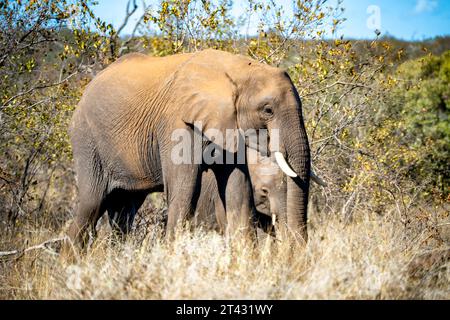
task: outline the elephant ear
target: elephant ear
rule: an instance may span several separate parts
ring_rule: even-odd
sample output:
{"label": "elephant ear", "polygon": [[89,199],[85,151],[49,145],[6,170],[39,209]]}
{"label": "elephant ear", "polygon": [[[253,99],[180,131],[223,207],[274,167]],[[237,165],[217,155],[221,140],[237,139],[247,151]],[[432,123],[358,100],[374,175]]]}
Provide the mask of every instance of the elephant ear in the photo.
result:
{"label": "elephant ear", "polygon": [[[227,137],[227,129],[231,129],[236,133],[237,125],[237,120],[235,103],[236,97],[236,87],[231,78],[225,72],[202,66],[195,65],[188,68],[182,73],[188,75],[183,79],[182,92],[182,104],[184,111],[182,115],[182,120],[187,124],[194,127],[198,130],[202,130],[204,137],[211,141],[217,141],[213,129],[217,130],[216,133],[220,133],[223,138],[223,148],[230,152],[236,152],[236,138],[231,136]],[[233,138],[233,142],[225,140]]]}

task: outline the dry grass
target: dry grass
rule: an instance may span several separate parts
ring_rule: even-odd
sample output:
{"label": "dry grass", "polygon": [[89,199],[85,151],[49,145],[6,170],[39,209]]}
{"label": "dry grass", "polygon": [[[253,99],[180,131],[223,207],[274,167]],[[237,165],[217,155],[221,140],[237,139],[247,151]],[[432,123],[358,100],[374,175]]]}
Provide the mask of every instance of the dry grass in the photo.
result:
{"label": "dry grass", "polygon": [[[70,264],[43,250],[30,252],[19,258],[0,262],[0,298],[7,299],[277,299],[406,299],[414,298],[450,299],[450,277],[448,239],[443,238],[445,223],[439,228],[431,227],[418,219],[406,226],[391,217],[383,217],[360,213],[360,218],[344,225],[338,218],[326,217],[313,221],[310,240],[307,246],[269,240],[261,241],[256,248],[246,244],[227,244],[223,237],[214,232],[201,230],[181,231],[174,241],[169,243],[162,240],[158,227],[153,227],[143,242],[137,237],[131,237],[124,243],[116,243],[106,235],[101,236],[87,253],[76,263]],[[35,231],[31,230],[22,232],[21,238],[2,233],[2,248],[23,245],[24,238],[31,245],[59,235],[48,230]]]}

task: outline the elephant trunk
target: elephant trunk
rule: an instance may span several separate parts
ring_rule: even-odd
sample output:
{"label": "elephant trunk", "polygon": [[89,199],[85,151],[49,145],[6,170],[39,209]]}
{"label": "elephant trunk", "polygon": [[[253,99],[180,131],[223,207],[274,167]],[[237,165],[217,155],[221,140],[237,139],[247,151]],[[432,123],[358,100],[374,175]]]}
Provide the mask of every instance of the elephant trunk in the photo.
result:
{"label": "elephant trunk", "polygon": [[[295,112],[287,112],[285,117],[280,121],[283,123],[280,134],[281,142],[284,147],[284,152],[275,155],[278,163],[282,170],[288,175],[287,180],[287,202],[286,215],[288,228],[297,235],[301,235],[306,242],[307,240],[307,209],[309,192],[310,174],[310,152],[308,140],[303,120],[300,112],[296,108]],[[285,163],[296,174],[292,174],[289,170],[285,171],[283,168],[282,160],[279,162],[280,154],[284,158]]]}

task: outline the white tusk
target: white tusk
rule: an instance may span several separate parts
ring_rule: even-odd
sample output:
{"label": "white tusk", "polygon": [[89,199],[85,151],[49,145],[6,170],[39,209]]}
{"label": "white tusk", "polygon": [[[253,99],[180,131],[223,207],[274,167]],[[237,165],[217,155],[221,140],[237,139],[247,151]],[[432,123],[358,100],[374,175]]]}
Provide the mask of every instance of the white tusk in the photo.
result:
{"label": "white tusk", "polygon": [[275,226],[276,222],[276,215],[274,214],[272,214],[272,225]]}
{"label": "white tusk", "polygon": [[[276,162],[283,172],[290,177],[294,178],[298,176],[295,171],[292,170],[292,169],[286,161],[282,153],[280,152],[274,152]],[[315,174],[313,170],[310,171],[310,176],[313,181],[319,185],[324,187],[328,185],[319,177]]]}
{"label": "white tusk", "polygon": [[319,185],[324,187],[328,185],[321,179],[321,178],[317,176],[313,170],[310,171],[310,176],[313,181]]}
{"label": "white tusk", "polygon": [[292,169],[286,161],[282,153],[277,151],[278,152],[274,152],[275,158],[276,161],[278,165],[283,172],[290,177],[294,178],[298,176],[297,175]]}

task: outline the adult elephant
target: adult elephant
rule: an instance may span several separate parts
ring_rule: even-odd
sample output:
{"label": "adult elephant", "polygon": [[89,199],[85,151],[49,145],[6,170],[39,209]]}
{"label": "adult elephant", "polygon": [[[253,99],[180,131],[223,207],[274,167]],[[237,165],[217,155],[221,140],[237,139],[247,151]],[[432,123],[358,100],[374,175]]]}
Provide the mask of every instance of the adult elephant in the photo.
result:
{"label": "adult elephant", "polygon": [[[206,144],[217,140],[208,134],[213,128],[227,138],[227,129],[270,129],[278,129],[280,138],[276,148],[269,134],[270,145],[282,170],[290,176],[287,182],[287,219],[289,227],[307,240],[306,221],[310,172],[310,151],[302,115],[299,96],[287,73],[239,55],[209,49],[196,53],[175,55],[161,58],[152,58],[142,54],[132,54],[122,57],[94,78],[86,89],[73,117],[70,133],[78,181],[79,203],[75,218],[69,230],[69,237],[76,243],[85,243],[88,229],[94,232],[96,222],[103,212],[136,212],[149,192],[165,190],[168,203],[168,233],[172,232],[178,223],[194,212],[199,194],[202,173],[206,164],[195,161],[195,152],[190,157],[190,163],[175,164],[171,156],[174,148],[179,142],[170,138],[176,129],[184,129],[193,137],[201,131]],[[228,220],[241,222],[245,228],[250,228],[251,212],[251,188],[246,165],[214,165],[215,175]],[[236,153],[236,145],[224,142],[224,153]]]}

